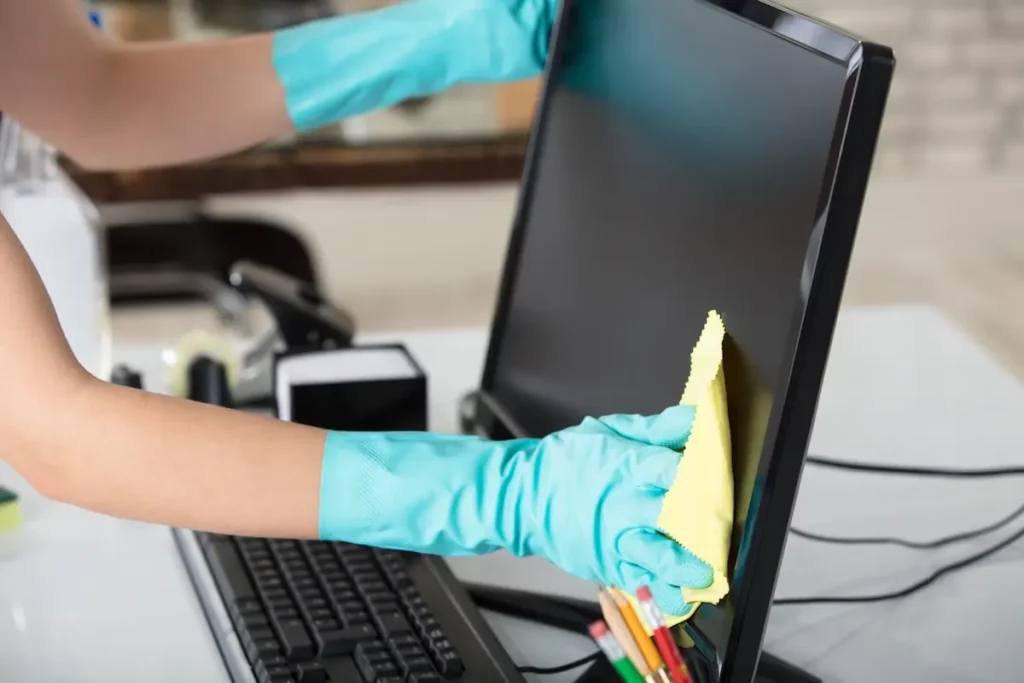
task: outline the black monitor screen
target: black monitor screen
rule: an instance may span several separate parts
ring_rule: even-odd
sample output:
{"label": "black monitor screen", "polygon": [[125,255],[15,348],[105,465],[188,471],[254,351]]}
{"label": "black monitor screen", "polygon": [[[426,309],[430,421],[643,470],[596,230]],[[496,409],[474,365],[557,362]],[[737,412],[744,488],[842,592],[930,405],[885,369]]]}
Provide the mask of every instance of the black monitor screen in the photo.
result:
{"label": "black monitor screen", "polygon": [[[848,37],[787,13],[775,17],[773,27],[701,0],[586,0],[568,5],[548,82],[509,262],[503,296],[483,389],[524,434],[539,437],[593,416],[621,413],[654,414],[679,401],[689,369],[689,354],[711,309],[721,312],[729,335],[726,359],[736,482],[736,529],[733,540],[734,585],[742,542],[773,400],[793,353],[794,327],[806,294],[808,261],[829,196],[846,103],[850,59],[857,44]],[[733,612],[728,598],[720,606],[702,608],[693,621],[706,636],[716,658],[723,659]]]}

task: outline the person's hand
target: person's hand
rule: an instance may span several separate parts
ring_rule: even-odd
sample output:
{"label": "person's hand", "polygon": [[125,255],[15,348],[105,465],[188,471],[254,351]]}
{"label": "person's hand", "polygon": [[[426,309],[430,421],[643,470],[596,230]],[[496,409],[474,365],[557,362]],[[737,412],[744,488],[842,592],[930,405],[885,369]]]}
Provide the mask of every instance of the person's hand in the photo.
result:
{"label": "person's hand", "polygon": [[[668,614],[683,615],[688,610],[682,600],[681,587],[701,588],[712,584],[712,568],[655,529],[665,494],[675,478],[681,451],[689,436],[694,408],[678,405],[652,417],[621,415],[586,420],[580,425],[544,438],[520,462],[516,471],[520,507],[526,521],[510,536],[515,540],[514,551],[542,556],[577,577],[623,588],[633,594],[640,585],[649,585],[660,607]],[[505,519],[510,529],[515,520]]]}
{"label": "person's hand", "polygon": [[431,95],[459,83],[515,81],[535,77],[542,72],[548,53],[548,46],[559,0],[407,0],[383,9],[335,17],[283,29],[273,35],[273,66],[284,91],[288,113],[297,130],[310,130],[347,117],[390,106],[409,99]]}
{"label": "person's hand", "polygon": [[458,34],[451,36],[459,53],[454,63],[456,69],[466,68],[459,80],[492,81],[520,80],[540,75],[548,58],[550,39],[558,8],[558,0],[426,0],[434,3],[451,18],[449,23]]}
{"label": "person's hand", "polygon": [[332,433],[327,436],[321,481],[320,535],[326,539],[441,555],[481,554],[503,548],[518,556],[540,556],[579,578],[634,591],[641,584],[649,584],[661,608],[668,614],[685,614],[680,587],[706,587],[712,582],[712,569],[656,530],[656,522],[665,493],[675,477],[681,449],[688,437],[693,413],[690,407],[678,406],[652,417],[622,415],[590,420],[544,438],[493,442],[474,437],[411,433]]}

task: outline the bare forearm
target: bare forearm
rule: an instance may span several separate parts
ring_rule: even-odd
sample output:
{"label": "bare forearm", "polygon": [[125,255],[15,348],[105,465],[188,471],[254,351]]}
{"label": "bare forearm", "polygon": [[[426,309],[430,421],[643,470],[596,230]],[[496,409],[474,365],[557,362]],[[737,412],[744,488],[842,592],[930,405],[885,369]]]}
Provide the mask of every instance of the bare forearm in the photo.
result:
{"label": "bare forearm", "polygon": [[325,434],[321,430],[96,382],[75,396],[60,433],[53,433],[35,456],[46,463],[48,495],[87,509],[125,518],[225,533],[313,539],[317,533],[320,475]]}
{"label": "bare forearm", "polygon": [[4,332],[0,336],[0,455],[44,495],[99,512],[146,521],[231,533],[309,538],[317,533],[320,473],[325,434],[319,430],[110,385],[88,375],[76,361],[65,340],[47,293],[30,259],[8,224],[0,217],[0,291],[4,295],[1,311]]}
{"label": "bare forearm", "polygon": [[282,88],[273,69],[271,35],[263,34],[234,39],[192,44],[162,43],[119,46],[104,60],[101,97],[94,98],[85,126],[91,133],[76,140],[73,155],[84,165],[101,168],[133,168],[168,165],[227,155],[292,132]]}
{"label": "bare forearm", "polygon": [[93,168],[135,168],[173,164],[231,153],[283,135],[291,130],[284,94],[272,64],[272,35],[266,34],[198,43],[118,43],[89,26],[79,0],[0,0],[0,108],[80,163]]}

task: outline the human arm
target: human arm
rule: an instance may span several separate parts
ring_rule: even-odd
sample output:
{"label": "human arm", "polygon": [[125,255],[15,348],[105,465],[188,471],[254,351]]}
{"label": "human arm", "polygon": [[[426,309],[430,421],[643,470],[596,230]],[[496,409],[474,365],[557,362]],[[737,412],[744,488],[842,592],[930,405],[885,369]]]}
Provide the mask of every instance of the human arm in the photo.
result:
{"label": "human arm", "polygon": [[675,615],[683,610],[680,587],[703,588],[711,582],[710,568],[659,533],[656,524],[665,493],[673,482],[692,421],[692,409],[679,405],[653,417],[622,415],[589,420],[543,438],[502,441],[425,433],[355,433],[329,432],[106,384],[86,373],[69,350],[43,285],[10,227],[0,217],[0,290],[5,296],[2,312],[5,333],[0,336],[0,455],[45,496],[94,511],[132,519],[238,535],[326,539],[445,555],[483,554],[497,549],[542,557],[580,578],[630,589],[649,583],[664,610]]}
{"label": "human arm", "polygon": [[167,165],[225,155],[293,132],[316,127],[412,97],[432,94],[457,83],[511,80],[537,75],[542,67],[556,0],[411,0],[394,7],[329,19],[277,32],[193,43],[163,42],[124,45],[93,29],[77,0],[0,0],[0,107],[87,168],[117,168]]}
{"label": "human arm", "polygon": [[121,517],[228,533],[309,538],[317,537],[318,496],[324,433],[320,430],[110,385],[88,375],[75,360],[64,338],[49,298],[30,260],[9,225],[0,216],[0,292],[4,292],[3,320],[4,334],[0,334],[0,372],[5,388],[0,394],[0,455],[45,496],[84,508]]}

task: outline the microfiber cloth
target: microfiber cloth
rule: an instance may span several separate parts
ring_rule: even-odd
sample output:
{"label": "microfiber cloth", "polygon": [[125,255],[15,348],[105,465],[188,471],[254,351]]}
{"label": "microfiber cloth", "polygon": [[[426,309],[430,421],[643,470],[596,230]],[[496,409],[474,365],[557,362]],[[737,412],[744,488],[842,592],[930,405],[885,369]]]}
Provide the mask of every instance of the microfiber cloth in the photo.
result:
{"label": "microfiber cloth", "polygon": [[[709,565],[713,571],[713,582],[705,588],[682,588],[682,597],[690,609],[685,616],[664,615],[667,626],[672,627],[689,619],[701,603],[718,603],[729,591],[727,568],[733,525],[734,501],[731,442],[723,361],[723,348],[726,332],[724,323],[718,312],[710,311],[701,335],[692,351],[690,372],[680,403],[694,406],[695,412],[690,436],[684,448],[674,483],[667,493],[657,523],[658,529]],[[630,596],[634,608],[638,608],[636,601]]]}
{"label": "microfiber cloth", "polygon": [[20,505],[17,496],[11,491],[0,487],[0,532],[12,531],[21,526],[21,514]]}

